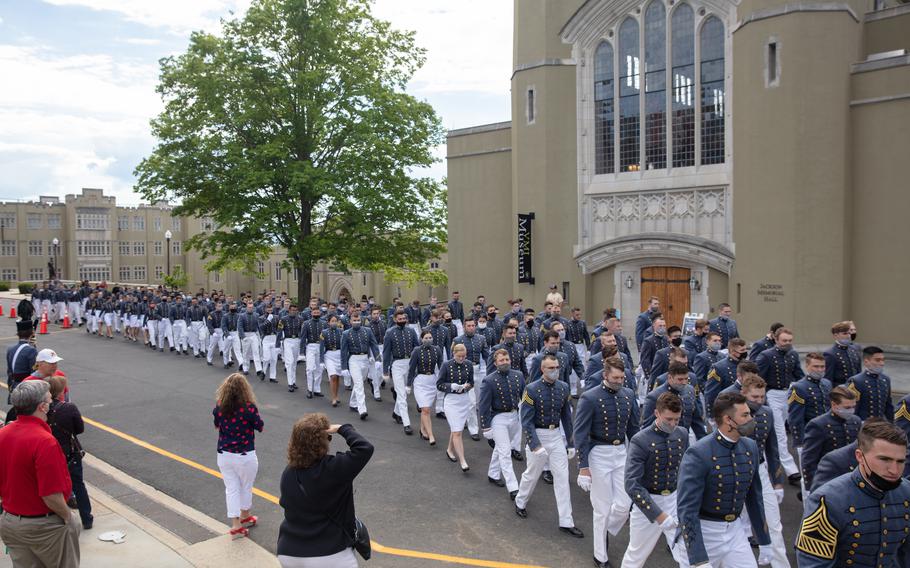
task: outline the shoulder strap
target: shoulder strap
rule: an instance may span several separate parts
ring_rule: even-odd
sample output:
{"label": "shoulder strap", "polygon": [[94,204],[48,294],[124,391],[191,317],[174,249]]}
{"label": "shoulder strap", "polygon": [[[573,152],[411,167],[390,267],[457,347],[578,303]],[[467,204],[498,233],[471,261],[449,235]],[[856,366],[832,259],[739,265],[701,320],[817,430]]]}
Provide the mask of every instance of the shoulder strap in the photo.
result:
{"label": "shoulder strap", "polygon": [[10,373],[11,371],[12,373],[15,368],[15,364],[17,359],[23,348],[29,345],[28,342],[24,343],[19,346],[14,354],[10,368]]}

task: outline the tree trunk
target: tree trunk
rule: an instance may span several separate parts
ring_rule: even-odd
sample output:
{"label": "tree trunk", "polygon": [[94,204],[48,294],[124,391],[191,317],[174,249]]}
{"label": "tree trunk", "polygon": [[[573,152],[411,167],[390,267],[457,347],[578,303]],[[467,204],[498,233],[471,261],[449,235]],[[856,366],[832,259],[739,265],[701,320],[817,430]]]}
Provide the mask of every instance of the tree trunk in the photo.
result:
{"label": "tree trunk", "polygon": [[311,295],[312,279],[312,267],[307,266],[303,266],[303,263],[297,261],[296,266],[298,274],[297,293],[297,304],[302,310],[308,303]]}

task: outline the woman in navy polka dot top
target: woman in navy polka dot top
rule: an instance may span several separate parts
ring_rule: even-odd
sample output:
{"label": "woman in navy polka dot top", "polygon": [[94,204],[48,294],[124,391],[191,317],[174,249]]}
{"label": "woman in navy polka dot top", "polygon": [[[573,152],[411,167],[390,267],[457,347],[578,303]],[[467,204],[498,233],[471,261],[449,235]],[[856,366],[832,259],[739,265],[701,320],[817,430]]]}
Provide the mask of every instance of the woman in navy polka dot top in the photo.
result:
{"label": "woman in navy polka dot top", "polygon": [[263,421],[259,415],[252,389],[244,376],[239,373],[234,373],[225,379],[216,392],[216,405],[213,410],[214,424],[219,433],[217,449],[217,463],[224,479],[228,516],[232,523],[231,536],[237,538],[249,535],[249,528],[255,526],[258,519],[250,513],[252,502],[252,489],[258,469],[258,459],[255,452],[255,431],[263,432]]}

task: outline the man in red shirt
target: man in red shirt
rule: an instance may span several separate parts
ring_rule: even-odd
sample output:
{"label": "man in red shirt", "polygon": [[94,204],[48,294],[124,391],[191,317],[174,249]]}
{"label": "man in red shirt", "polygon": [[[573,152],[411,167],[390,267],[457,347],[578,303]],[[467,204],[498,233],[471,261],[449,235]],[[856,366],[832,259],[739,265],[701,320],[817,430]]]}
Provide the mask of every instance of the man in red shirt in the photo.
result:
{"label": "man in red shirt", "polygon": [[78,567],[80,556],[78,538],[81,528],[78,516],[67,507],[66,500],[73,490],[64,455],[47,422],[47,413],[52,401],[47,381],[35,380],[23,382],[12,393],[12,403],[18,414],[17,420],[0,429],[0,500],[4,509],[0,521],[0,537],[8,548],[14,567],[51,566],[62,568]]}

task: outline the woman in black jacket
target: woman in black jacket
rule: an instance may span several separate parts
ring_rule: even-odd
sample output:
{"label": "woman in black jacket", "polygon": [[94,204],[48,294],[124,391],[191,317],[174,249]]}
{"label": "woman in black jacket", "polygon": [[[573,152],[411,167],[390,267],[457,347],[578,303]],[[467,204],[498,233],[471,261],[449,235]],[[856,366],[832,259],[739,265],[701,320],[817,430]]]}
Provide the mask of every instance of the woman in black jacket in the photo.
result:
{"label": "woman in black jacket", "polygon": [[[358,564],[352,546],[355,522],[353,491],[353,481],[370,460],[374,447],[350,425],[330,425],[328,418],[322,413],[307,414],[294,424],[288,448],[288,465],[282,475],[280,504],[284,510],[285,518],[280,527],[278,543],[278,558],[283,568],[356,568]],[[333,433],[339,433],[348,444],[350,450],[332,455],[327,454]]]}
{"label": "woman in black jacket", "polygon": [[82,462],[83,452],[77,436],[84,432],[84,423],[79,410],[74,403],[60,401],[61,395],[66,391],[67,379],[63,376],[52,376],[45,379],[50,385],[50,393],[53,399],[48,415],[48,423],[66,458],[74,495],[84,530],[92,529],[93,519],[91,503],[84,483]]}

